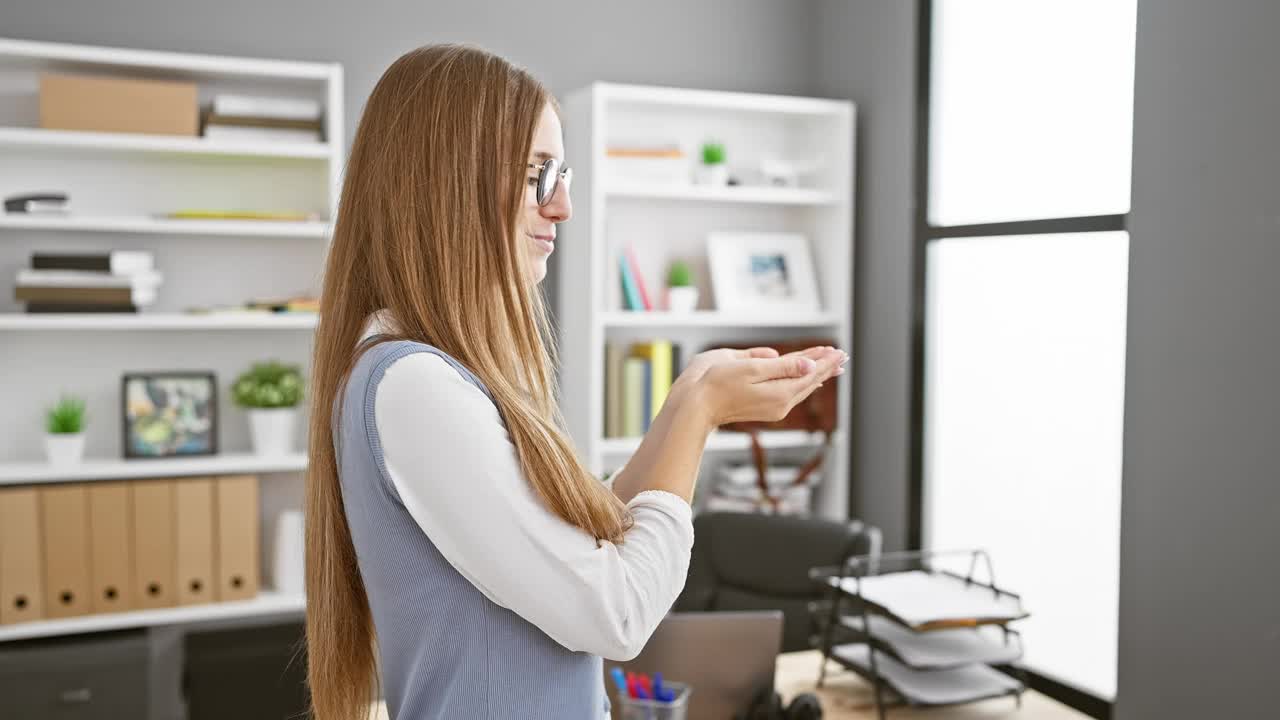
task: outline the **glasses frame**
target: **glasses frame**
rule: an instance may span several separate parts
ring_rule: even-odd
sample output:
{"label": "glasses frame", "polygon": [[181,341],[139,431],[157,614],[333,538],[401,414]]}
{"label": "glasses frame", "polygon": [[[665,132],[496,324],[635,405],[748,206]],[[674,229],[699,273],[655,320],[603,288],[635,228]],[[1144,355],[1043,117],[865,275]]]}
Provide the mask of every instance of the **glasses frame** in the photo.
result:
{"label": "glasses frame", "polygon": [[540,207],[550,203],[561,184],[567,187],[571,184],[573,175],[572,168],[567,166],[561,168],[559,159],[549,158],[541,163],[528,163],[527,168],[539,170],[535,192],[537,203]]}

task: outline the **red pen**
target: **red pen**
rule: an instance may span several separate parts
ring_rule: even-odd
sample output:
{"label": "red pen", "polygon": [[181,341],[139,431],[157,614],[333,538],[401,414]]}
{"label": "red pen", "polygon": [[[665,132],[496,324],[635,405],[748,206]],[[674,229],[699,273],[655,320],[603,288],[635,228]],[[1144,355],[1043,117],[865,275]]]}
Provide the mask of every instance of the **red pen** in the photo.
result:
{"label": "red pen", "polygon": [[633,672],[627,671],[626,676],[627,692],[629,697],[636,700],[639,696],[636,690],[638,683],[636,676]]}
{"label": "red pen", "polygon": [[649,675],[640,672],[637,676],[637,684],[644,689],[648,698],[654,698],[656,697],[653,692],[653,687]]}

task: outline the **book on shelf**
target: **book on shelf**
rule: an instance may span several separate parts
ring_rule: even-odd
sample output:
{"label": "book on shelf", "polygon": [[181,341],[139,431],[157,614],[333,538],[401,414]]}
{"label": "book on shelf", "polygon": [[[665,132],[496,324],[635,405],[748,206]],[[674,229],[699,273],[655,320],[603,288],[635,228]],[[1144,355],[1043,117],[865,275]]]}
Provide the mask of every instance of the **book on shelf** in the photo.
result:
{"label": "book on shelf", "polygon": [[68,306],[84,304],[127,305],[144,306],[154,303],[156,296],[155,289],[138,288],[125,286],[119,287],[35,287],[18,285],[15,289],[15,300],[20,302],[53,304],[58,303]]}
{"label": "book on shelf", "polygon": [[97,303],[63,302],[29,302],[25,306],[25,312],[29,314],[92,313],[129,313],[136,314],[139,306],[131,304]]}
{"label": "book on shelf", "polygon": [[625,255],[619,254],[619,261],[621,281],[624,305],[627,310],[636,311],[645,310],[635,279]]}
{"label": "book on shelf", "polygon": [[299,222],[320,220],[319,214],[312,212],[286,211],[258,211],[203,209],[184,209],[160,214],[156,216],[163,219],[193,220],[242,220]]}
{"label": "book on shelf", "polygon": [[322,134],[318,128],[314,130],[282,127],[261,127],[237,125],[215,125],[211,124],[204,127],[203,137],[210,139],[242,142],[281,143],[318,143],[322,141]]}
{"label": "book on shelf", "polygon": [[668,340],[661,339],[632,343],[612,342],[607,345],[605,424],[605,437],[635,437],[645,433],[663,405],[678,374],[679,360],[679,347]]}
{"label": "book on shelf", "polygon": [[31,268],[37,270],[71,270],[103,272],[119,275],[125,275],[154,269],[154,257],[152,253],[143,251],[126,251],[115,250],[103,253],[33,252],[31,258]]}
{"label": "book on shelf", "polygon": [[641,308],[632,308],[649,311],[653,310],[654,306],[651,300],[632,246],[628,244],[624,249],[624,254],[639,296]]}
{"label": "book on shelf", "polygon": [[131,288],[155,289],[163,282],[163,276],[154,269],[137,271],[126,274],[118,274],[107,271],[77,270],[27,269],[20,269],[15,280],[19,286],[42,287],[116,288],[120,287]]}
{"label": "book on shelf", "polygon": [[313,99],[266,96],[258,96],[228,93],[219,93],[213,97],[210,109],[212,114],[220,116],[243,117],[263,117],[290,120],[317,120],[321,118],[322,107],[320,102]]}

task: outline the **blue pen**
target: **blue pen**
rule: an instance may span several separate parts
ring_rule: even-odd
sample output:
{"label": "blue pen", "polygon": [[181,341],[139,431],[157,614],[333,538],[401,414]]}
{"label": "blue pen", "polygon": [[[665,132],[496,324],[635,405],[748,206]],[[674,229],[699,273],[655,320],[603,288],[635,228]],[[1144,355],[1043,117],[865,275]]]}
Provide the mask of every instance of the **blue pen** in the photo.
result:
{"label": "blue pen", "polygon": [[648,692],[644,688],[643,686],[637,683],[635,688],[637,694],[637,698],[643,700],[647,700],[651,699]]}
{"label": "blue pen", "polygon": [[655,672],[653,678],[653,688],[656,701],[670,702],[667,697],[668,694],[663,685],[661,672]]}
{"label": "blue pen", "polygon": [[620,694],[620,697],[628,697],[628,691],[626,679],[623,670],[619,667],[616,666],[611,669],[611,676]]}

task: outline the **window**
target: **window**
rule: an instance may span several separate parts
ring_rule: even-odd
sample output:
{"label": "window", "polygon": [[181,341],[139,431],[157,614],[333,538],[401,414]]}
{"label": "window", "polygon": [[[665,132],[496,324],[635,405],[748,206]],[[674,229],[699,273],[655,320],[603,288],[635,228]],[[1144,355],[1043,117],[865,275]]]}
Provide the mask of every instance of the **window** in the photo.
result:
{"label": "window", "polygon": [[1110,703],[1115,694],[1128,234],[1124,229],[1129,205],[1136,0],[932,0],[922,16],[922,93],[927,104],[920,140],[917,299],[925,317],[917,332],[917,428],[915,541],[931,549],[983,547],[991,552],[998,580],[1021,594],[1032,616],[1021,624],[1027,650],[1023,665],[1038,676]]}

